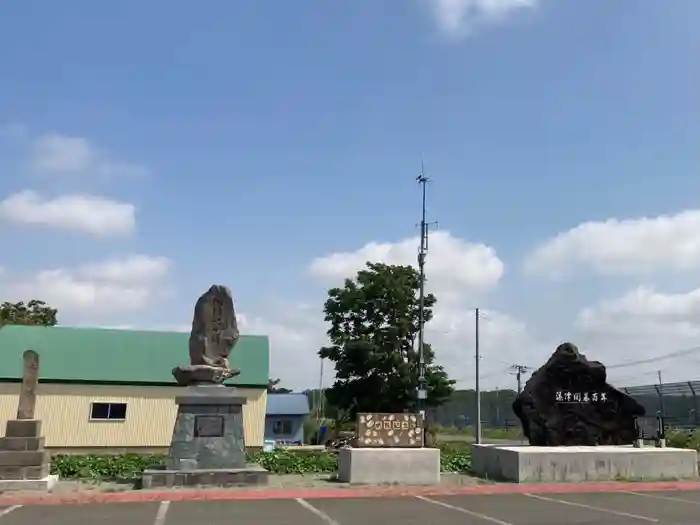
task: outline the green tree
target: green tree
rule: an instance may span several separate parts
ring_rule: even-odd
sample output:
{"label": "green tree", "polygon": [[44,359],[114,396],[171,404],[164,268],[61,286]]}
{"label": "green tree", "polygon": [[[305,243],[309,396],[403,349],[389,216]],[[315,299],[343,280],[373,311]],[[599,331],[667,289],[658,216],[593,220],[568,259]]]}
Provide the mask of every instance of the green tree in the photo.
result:
{"label": "green tree", "polygon": [[28,303],[20,302],[15,303],[5,302],[0,305],[0,326],[9,324],[20,325],[31,325],[54,326],[57,324],[57,310],[50,307],[43,301],[37,300],[30,300]]}
{"label": "green tree", "polygon": [[[352,419],[359,412],[401,412],[416,408],[418,376],[418,363],[419,303],[418,298],[420,275],[413,267],[368,263],[366,269],[361,270],[354,279],[346,279],[343,288],[330,288],[324,308],[325,319],[331,326],[327,333],[332,345],[319,350],[319,356],[335,362],[336,382],[326,392],[328,403]],[[424,354],[426,369],[427,407],[437,407],[448,399],[455,387],[441,366],[434,364],[434,352],[429,344],[424,343]],[[433,294],[427,294],[424,303],[424,317],[426,324],[432,317],[432,308],[437,301]]]}

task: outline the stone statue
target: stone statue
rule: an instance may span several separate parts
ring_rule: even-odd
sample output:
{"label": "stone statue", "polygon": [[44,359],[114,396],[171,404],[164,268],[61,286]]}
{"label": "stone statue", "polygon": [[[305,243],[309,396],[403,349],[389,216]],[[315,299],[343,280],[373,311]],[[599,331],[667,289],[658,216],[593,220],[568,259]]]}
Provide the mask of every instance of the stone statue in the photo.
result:
{"label": "stone statue", "polygon": [[172,372],[179,385],[184,386],[203,384],[221,384],[228,379],[240,374],[239,370],[230,368],[228,358],[229,354],[237,342],[240,335],[237,324],[231,291],[227,287],[220,285],[214,285],[198,299],[195,306],[189,342],[190,365],[183,367],[175,367]]}
{"label": "stone statue", "polygon": [[646,410],[631,397],[616,389],[607,382],[605,365],[597,361],[589,361],[571,342],[559,345],[548,361],[539,369],[535,371],[513,403],[513,410],[522,423],[523,432],[533,446],[578,446],[632,444],[637,436],[634,418],[644,416]]}

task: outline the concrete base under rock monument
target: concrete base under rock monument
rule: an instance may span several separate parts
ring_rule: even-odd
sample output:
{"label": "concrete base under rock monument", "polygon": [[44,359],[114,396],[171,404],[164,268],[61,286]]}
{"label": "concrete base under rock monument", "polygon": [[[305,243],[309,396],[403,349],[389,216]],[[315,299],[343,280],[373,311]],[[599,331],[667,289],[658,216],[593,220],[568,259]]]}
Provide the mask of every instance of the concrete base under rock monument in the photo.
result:
{"label": "concrete base under rock monument", "polygon": [[476,475],[492,479],[519,482],[559,482],[698,479],[698,454],[695,450],[650,447],[638,448],[631,446],[567,446],[555,447],[511,446],[476,444],[472,446],[472,469]]}
{"label": "concrete base under rock monument", "polygon": [[219,385],[209,385],[184,388],[182,395],[176,397],[178,409],[166,468],[145,470],[143,477],[143,488],[159,487],[205,485],[226,486],[267,484],[268,472],[256,465],[247,465],[244,439],[242,407],[246,402],[245,397],[238,396],[235,389]]}
{"label": "concrete base under rock monument", "polygon": [[356,484],[391,484],[414,485],[436,485],[440,483],[440,450],[433,448],[341,448],[339,452],[339,466],[338,475],[339,481]]}

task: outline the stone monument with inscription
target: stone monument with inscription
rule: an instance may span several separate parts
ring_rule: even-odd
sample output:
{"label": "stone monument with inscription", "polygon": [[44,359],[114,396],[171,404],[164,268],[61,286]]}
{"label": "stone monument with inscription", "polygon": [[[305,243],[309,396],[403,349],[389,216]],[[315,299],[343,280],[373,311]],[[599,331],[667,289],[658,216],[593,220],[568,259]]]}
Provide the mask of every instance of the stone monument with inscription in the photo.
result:
{"label": "stone monument with inscription", "polygon": [[338,478],[343,482],[362,484],[377,484],[432,485],[440,483],[440,451],[436,448],[424,447],[424,438],[423,419],[420,413],[361,413],[357,415],[356,432],[353,447],[340,448]]}
{"label": "stone monument with inscription", "polygon": [[189,345],[190,365],[174,367],[172,374],[184,391],[175,398],[178,409],[168,459],[164,469],[149,469],[144,472],[143,488],[203,485],[227,486],[267,484],[267,471],[257,465],[247,465],[243,423],[243,408],[247,399],[238,393],[235,388],[225,386],[223,382],[238,375],[240,371],[230,367],[228,357],[240,337],[231,292],[226,286],[214,285],[198,299],[195,306]]}
{"label": "stone monument with inscription", "polygon": [[636,400],[609,384],[605,366],[599,361],[588,360],[573,343],[560,344],[546,363],[534,372],[513,403],[513,411],[521,421],[524,435],[529,441],[529,446],[517,446],[493,444],[475,444],[472,448],[472,470],[478,475],[492,479],[522,482],[570,482],[619,480],[698,479],[698,456],[696,451],[670,448],[637,448],[632,445],[639,435],[634,421],[644,416],[644,408]]}
{"label": "stone monument with inscription", "polygon": [[50,456],[44,447],[44,439],[41,435],[41,421],[35,418],[36,395],[39,373],[39,356],[34,350],[26,350],[23,355],[23,376],[16,419],[7,421],[5,437],[0,438],[0,493],[6,491],[51,490],[57,481],[59,476],[50,475]]}
{"label": "stone monument with inscription", "polygon": [[559,345],[545,364],[533,373],[513,403],[513,411],[522,423],[523,433],[532,446],[583,446],[632,444],[637,436],[635,418],[645,416],[645,409],[634,398],[615,388],[607,382],[606,368],[600,361],[588,360],[572,342]]}

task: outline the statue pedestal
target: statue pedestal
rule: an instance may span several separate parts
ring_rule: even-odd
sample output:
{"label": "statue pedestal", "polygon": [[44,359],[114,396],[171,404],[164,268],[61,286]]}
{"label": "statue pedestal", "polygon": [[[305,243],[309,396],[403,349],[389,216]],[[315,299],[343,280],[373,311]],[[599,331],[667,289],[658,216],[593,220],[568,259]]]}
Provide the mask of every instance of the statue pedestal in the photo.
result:
{"label": "statue pedestal", "polygon": [[7,420],[6,436],[0,439],[0,492],[9,491],[50,491],[58,481],[58,476],[50,474],[50,456],[44,447],[44,439],[41,435],[41,421],[33,419]]}
{"label": "statue pedestal", "polygon": [[168,460],[164,469],[149,469],[144,472],[143,481],[144,488],[203,485],[229,486],[238,485],[258,485],[267,483],[267,471],[256,465],[247,465],[246,460],[242,407],[247,402],[244,397],[238,395],[235,389],[217,385],[185,388],[183,394],[177,397],[178,411],[173,433]]}

